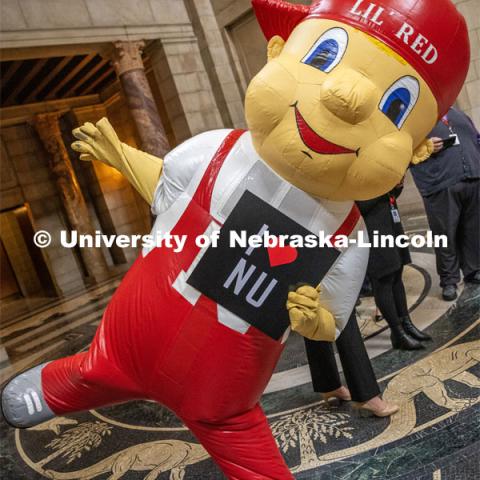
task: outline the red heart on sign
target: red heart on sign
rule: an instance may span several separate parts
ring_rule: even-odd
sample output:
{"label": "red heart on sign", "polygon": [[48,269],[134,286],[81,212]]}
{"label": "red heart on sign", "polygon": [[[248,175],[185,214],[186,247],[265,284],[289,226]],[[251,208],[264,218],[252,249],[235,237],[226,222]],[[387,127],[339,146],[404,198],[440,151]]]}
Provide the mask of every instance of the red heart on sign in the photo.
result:
{"label": "red heart on sign", "polygon": [[279,246],[275,247],[268,247],[267,249],[270,263],[271,267],[274,267],[291,263],[295,261],[298,256],[298,252],[296,248],[289,246]]}

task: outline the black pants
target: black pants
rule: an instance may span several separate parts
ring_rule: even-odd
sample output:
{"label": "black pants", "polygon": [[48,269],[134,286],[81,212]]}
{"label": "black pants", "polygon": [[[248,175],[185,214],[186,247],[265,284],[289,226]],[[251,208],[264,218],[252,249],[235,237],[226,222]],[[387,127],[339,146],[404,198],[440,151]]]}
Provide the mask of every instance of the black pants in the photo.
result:
{"label": "black pants", "polygon": [[424,202],[430,227],[434,235],[446,235],[448,239],[448,247],[436,249],[436,255],[437,271],[440,277],[440,285],[443,287],[447,285],[457,284],[460,280],[460,269],[467,278],[480,270],[480,179],[460,182],[446,189],[424,198]]}
{"label": "black pants", "polygon": [[[380,394],[378,384],[357,324],[355,311],[353,312],[345,328],[337,339],[336,343],[347,385],[350,391],[353,400],[359,402],[365,402]],[[314,391],[323,393],[335,390],[341,386],[341,382],[336,362],[332,343],[305,339],[306,348]]]}
{"label": "black pants", "polygon": [[406,295],[402,278],[403,268],[380,278],[371,278],[375,302],[387,323],[391,326],[399,323],[401,317],[408,315],[408,309]]}

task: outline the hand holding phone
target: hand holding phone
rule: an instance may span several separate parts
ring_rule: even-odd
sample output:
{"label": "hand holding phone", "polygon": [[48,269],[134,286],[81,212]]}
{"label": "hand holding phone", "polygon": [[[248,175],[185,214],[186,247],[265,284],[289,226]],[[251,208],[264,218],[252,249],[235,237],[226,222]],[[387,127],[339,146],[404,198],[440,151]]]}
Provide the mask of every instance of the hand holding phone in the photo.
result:
{"label": "hand holding phone", "polygon": [[434,146],[433,153],[437,153],[443,149],[444,148],[443,141],[441,138],[437,137],[432,137],[431,140],[433,143],[433,148]]}
{"label": "hand holding phone", "polygon": [[443,145],[443,149],[446,149],[452,146],[457,145],[459,144],[458,137],[456,134],[452,134],[449,138],[443,139],[442,138]]}

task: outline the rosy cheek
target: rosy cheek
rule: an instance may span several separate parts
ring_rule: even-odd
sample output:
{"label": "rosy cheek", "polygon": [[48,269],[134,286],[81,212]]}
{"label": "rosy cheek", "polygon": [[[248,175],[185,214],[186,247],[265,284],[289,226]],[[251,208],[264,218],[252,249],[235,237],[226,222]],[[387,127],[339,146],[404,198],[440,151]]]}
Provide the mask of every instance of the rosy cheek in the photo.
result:
{"label": "rosy cheek", "polygon": [[285,90],[279,86],[274,82],[268,82],[268,78],[259,75],[252,81],[247,91],[245,103],[246,117],[248,126],[254,135],[266,135],[277,127],[289,112],[290,107],[289,98],[287,98]]}
{"label": "rosy cheek", "polygon": [[369,199],[386,193],[398,183],[404,175],[412,158],[413,151],[412,146],[412,140],[410,136],[404,132],[397,132],[382,137],[369,145],[361,149],[358,157],[353,163],[348,171],[347,178],[348,188],[355,188],[358,195],[359,200]]}

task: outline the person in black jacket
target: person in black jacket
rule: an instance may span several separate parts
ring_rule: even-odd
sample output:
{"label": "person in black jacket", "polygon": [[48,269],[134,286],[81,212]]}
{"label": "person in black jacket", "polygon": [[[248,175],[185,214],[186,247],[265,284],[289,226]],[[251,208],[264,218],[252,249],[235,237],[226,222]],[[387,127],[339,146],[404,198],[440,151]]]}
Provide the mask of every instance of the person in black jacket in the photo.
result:
{"label": "person in black jacket", "polygon": [[[408,311],[405,289],[403,284],[402,275],[404,265],[411,263],[411,259],[408,247],[402,248],[395,246],[391,247],[379,247],[371,246],[367,273],[372,283],[374,296],[376,304],[391,329],[391,336],[392,346],[397,349],[413,350],[424,348],[421,342],[432,338],[415,327],[410,318]],[[371,200],[356,202],[363,216],[370,238],[376,230],[379,235],[390,235],[394,237],[405,234],[397,207],[396,199],[404,187],[400,185],[389,193]]]}
{"label": "person in black jacket", "polygon": [[457,285],[460,280],[460,270],[462,270],[465,282],[480,284],[480,135],[473,123],[467,115],[456,109],[450,108],[447,114],[439,121],[430,134],[434,147],[434,154],[427,161],[411,167],[413,178],[423,198],[429,224],[434,235],[447,235],[449,245],[436,249],[437,271],[440,277],[440,284],[444,300],[449,301],[455,300],[457,296]]}

